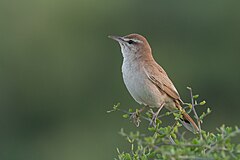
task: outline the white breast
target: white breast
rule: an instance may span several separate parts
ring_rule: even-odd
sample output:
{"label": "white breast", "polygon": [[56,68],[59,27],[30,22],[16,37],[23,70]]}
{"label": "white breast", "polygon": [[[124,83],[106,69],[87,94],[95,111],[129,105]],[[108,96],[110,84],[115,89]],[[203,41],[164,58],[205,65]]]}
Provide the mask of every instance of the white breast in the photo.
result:
{"label": "white breast", "polygon": [[144,71],[139,65],[139,63],[136,63],[133,61],[130,62],[125,60],[124,59],[122,67],[123,79],[126,86],[128,90],[131,95],[138,103],[151,106],[157,107],[163,100],[162,98],[163,98],[162,94],[157,88],[157,87],[148,80],[147,76]]}

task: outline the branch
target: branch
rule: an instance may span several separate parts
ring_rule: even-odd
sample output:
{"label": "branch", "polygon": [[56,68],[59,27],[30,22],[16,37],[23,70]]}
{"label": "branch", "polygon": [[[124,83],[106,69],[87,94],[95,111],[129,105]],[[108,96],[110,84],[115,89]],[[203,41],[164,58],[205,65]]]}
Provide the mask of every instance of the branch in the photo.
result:
{"label": "branch", "polygon": [[202,134],[201,131],[202,133],[201,126],[201,121],[195,109],[194,99],[192,91],[192,88],[188,87],[186,88],[190,91],[191,103],[193,112],[197,121],[198,126],[199,130],[200,139],[202,140]]}

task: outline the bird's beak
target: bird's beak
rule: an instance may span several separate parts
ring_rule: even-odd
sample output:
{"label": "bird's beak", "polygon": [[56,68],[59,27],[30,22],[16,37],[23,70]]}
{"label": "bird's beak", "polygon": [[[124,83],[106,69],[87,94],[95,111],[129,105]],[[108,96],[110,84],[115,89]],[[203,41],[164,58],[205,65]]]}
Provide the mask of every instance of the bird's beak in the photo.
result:
{"label": "bird's beak", "polygon": [[123,37],[110,35],[107,37],[110,38],[118,42],[120,42],[125,41],[121,38]]}

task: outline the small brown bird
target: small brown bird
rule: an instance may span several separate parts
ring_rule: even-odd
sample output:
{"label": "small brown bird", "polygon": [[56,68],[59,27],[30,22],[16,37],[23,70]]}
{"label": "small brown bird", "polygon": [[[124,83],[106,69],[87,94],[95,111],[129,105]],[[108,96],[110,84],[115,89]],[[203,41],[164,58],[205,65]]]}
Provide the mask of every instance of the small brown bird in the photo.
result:
{"label": "small brown bird", "polygon": [[142,36],[138,34],[131,34],[122,37],[120,36],[109,36],[109,38],[117,41],[120,45],[123,58],[122,70],[123,78],[125,84],[132,97],[136,100],[135,101],[146,106],[159,108],[153,117],[154,120],[156,120],[157,116],[162,108],[165,107],[171,111],[177,110],[181,110],[183,115],[182,124],[189,130],[193,132],[199,131],[198,127],[190,116],[185,112],[181,106],[182,101],[180,98],[179,94],[173,84],[164,70],[153,58],[151,48],[149,44],[146,39]]}

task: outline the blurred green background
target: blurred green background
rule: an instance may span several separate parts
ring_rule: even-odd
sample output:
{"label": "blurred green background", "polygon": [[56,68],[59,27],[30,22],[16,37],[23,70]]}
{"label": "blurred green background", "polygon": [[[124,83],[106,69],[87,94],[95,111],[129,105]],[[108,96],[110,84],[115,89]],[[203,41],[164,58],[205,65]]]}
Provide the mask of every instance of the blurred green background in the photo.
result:
{"label": "blurred green background", "polygon": [[214,112],[205,121],[202,128],[212,131],[223,123],[234,126],[239,125],[240,73],[240,16],[239,1],[213,1],[209,2],[171,1],[135,1],[123,0],[119,1],[95,0],[32,0],[0,0],[0,7],[0,129],[0,160],[101,160],[112,159],[117,155],[116,148],[127,150],[124,140],[117,132],[123,127],[129,130],[137,130],[137,128],[127,120],[122,119],[120,113],[106,114],[117,101],[121,103],[122,108],[140,107],[130,96],[123,83],[121,75],[122,56],[118,44],[106,37],[110,34],[125,35],[131,33],[139,33],[146,36],[152,47],[154,56],[157,62],[163,66],[176,86],[184,102],[189,100],[189,94],[185,87],[190,86],[200,95],[200,99],[205,99]]}

